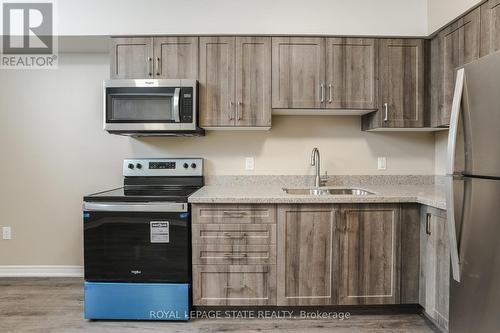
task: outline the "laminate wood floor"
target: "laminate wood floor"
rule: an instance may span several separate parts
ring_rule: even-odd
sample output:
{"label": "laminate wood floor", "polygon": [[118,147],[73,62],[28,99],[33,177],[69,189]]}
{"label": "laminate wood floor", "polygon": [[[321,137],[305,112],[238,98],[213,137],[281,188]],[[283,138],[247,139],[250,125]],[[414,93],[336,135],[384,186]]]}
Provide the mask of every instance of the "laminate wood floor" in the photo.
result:
{"label": "laminate wood floor", "polygon": [[58,333],[87,332],[105,333],[152,332],[255,332],[263,333],[278,332],[302,333],[347,332],[437,332],[430,322],[421,315],[417,314],[374,315],[352,314],[351,318],[342,320],[290,319],[264,320],[260,319],[201,319],[193,320],[187,323],[175,322],[165,322],[87,321],[83,319],[83,295],[82,280],[77,278],[0,278],[0,333],[14,332],[18,333],[29,332]]}

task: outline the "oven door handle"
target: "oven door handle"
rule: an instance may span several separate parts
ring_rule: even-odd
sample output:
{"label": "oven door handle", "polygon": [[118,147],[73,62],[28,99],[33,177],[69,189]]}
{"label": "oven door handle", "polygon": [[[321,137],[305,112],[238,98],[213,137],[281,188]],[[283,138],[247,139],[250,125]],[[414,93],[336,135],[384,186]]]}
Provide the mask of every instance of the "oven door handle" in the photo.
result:
{"label": "oven door handle", "polygon": [[136,203],[126,203],[104,202],[84,202],[83,207],[84,211],[91,211],[114,212],[188,212],[188,203],[162,202]]}
{"label": "oven door handle", "polygon": [[173,99],[173,111],[174,121],[177,123],[181,122],[180,121],[180,90],[182,89],[178,88],[175,88]]}

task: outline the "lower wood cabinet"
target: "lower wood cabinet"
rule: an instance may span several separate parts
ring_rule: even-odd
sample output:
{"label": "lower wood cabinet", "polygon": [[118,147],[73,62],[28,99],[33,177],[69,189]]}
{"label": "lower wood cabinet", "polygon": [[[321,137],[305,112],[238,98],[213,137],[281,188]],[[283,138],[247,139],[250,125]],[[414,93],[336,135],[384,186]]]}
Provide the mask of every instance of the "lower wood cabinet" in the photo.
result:
{"label": "lower wood cabinet", "polygon": [[334,283],[338,278],[335,271],[338,245],[337,219],[338,208],[331,205],[299,204],[301,205],[279,205],[278,210],[278,279],[277,283],[278,305],[327,305],[336,303],[336,298]]}
{"label": "lower wood cabinet", "polygon": [[275,265],[193,265],[193,305],[276,305],[276,291],[275,287],[276,279]]}
{"label": "lower wood cabinet", "polygon": [[421,213],[420,250],[421,251],[420,274],[420,303],[424,308],[427,315],[439,326],[444,329],[448,330],[449,302],[450,272],[450,255],[448,243],[446,212],[431,207],[423,206]]}
{"label": "lower wood cabinet", "polygon": [[[277,305],[282,306],[382,304],[417,304],[419,300],[419,242],[420,206],[416,204],[291,204],[269,205],[193,205],[192,237],[193,247],[193,305]],[[249,220],[248,214],[260,216]],[[229,218],[223,211],[232,212]],[[247,214],[235,214],[244,210]]]}
{"label": "lower wood cabinet", "polygon": [[339,304],[395,304],[400,303],[399,296],[399,285],[401,254],[399,205],[354,205],[342,209],[342,216],[339,229],[340,237],[340,261],[338,278],[339,282]]}

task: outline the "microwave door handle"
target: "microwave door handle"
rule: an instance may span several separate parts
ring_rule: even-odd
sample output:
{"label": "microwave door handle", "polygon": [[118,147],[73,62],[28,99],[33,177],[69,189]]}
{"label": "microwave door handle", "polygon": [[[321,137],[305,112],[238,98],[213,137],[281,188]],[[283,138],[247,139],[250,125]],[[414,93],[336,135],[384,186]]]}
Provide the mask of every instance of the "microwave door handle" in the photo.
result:
{"label": "microwave door handle", "polygon": [[181,122],[180,121],[180,108],[179,104],[180,100],[180,88],[175,88],[173,99],[173,111],[174,121],[177,123]]}

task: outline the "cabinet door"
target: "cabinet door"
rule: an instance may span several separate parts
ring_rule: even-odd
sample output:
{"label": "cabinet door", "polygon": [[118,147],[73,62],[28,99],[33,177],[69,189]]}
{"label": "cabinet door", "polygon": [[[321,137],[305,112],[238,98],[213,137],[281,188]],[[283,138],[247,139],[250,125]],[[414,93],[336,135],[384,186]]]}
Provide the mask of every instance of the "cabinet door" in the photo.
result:
{"label": "cabinet door", "polygon": [[235,70],[235,37],[201,37],[199,42],[200,46],[199,92],[200,118],[201,127],[234,126],[235,122],[235,106],[234,99],[235,95],[234,86],[235,80],[234,76]]}
{"label": "cabinet door", "polygon": [[325,94],[325,38],[292,37],[272,37],[272,108],[324,108]]}
{"label": "cabinet door", "polygon": [[420,303],[424,307],[426,312],[441,328],[448,329],[449,301],[450,265],[449,261],[450,257],[447,234],[446,212],[428,207],[422,207],[420,235],[421,233],[420,295]]}
{"label": "cabinet door", "polygon": [[481,17],[480,19],[481,25],[480,57],[484,56],[494,52],[500,50],[500,0],[490,0],[483,4],[480,9]]}
{"label": "cabinet door", "polygon": [[111,64],[110,68],[111,70],[110,77],[113,79],[145,79],[153,77],[153,38],[149,37],[145,38],[133,37],[135,38],[111,38]]}
{"label": "cabinet door", "polygon": [[378,56],[377,41],[373,39],[347,38],[326,38],[326,108],[354,109],[377,109]]}
{"label": "cabinet door", "polygon": [[446,28],[440,34],[441,42],[443,47],[442,56],[443,75],[442,82],[443,106],[441,110],[440,121],[442,125],[448,125],[450,120],[451,110],[455,85],[457,69],[479,57],[480,23],[480,9],[478,8],[460,19],[456,21]]}
{"label": "cabinet door", "polygon": [[276,270],[274,265],[193,265],[193,305],[276,305]]}
{"label": "cabinet door", "polygon": [[161,79],[197,79],[198,75],[198,37],[154,37],[154,77]]}
{"label": "cabinet door", "polygon": [[277,256],[278,268],[277,289],[278,305],[324,305],[335,304],[336,298],[335,289],[332,285],[337,278],[334,269],[336,265],[336,255],[338,246],[336,228],[336,220],[337,210],[331,205],[283,205],[278,207],[278,241]]}
{"label": "cabinet door", "polygon": [[355,205],[343,208],[341,213],[340,230],[340,245],[339,304],[396,304],[400,302],[399,292],[400,280],[400,237],[399,208],[394,205]]}
{"label": "cabinet door", "polygon": [[271,38],[267,37],[236,37],[236,126],[255,127],[267,127],[271,126]]}
{"label": "cabinet door", "polygon": [[380,105],[379,116],[381,120],[381,127],[410,128],[424,126],[423,109],[424,111],[424,45],[423,40],[417,39],[382,39],[380,43]]}

